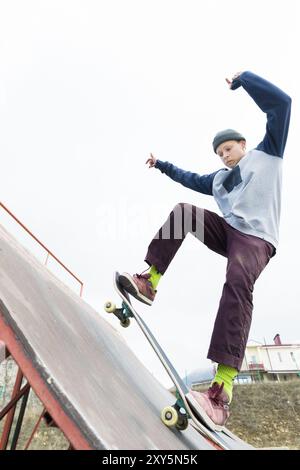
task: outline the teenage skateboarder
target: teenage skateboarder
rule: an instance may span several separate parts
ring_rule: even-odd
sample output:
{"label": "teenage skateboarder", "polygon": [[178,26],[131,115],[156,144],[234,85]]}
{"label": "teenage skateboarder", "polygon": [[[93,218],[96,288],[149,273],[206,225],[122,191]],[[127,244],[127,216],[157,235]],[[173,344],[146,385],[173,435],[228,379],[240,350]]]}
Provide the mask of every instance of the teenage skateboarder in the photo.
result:
{"label": "teenage skateboarder", "polygon": [[227,258],[226,281],[224,285],[208,353],[208,358],[218,363],[217,371],[210,387],[205,393],[191,392],[203,409],[204,417],[209,424],[224,425],[229,415],[229,405],[232,399],[233,381],[241,367],[250,328],[253,305],[252,297],[255,281],[277,250],[281,200],[281,179],[283,156],[288,133],[291,107],[291,98],[277,87],[253,73],[247,71],[235,75],[232,80],[226,80],[231,90],[242,87],[267,116],[266,132],[262,141],[252,150],[246,151],[246,138],[240,133],[232,129],[227,129],[217,133],[213,140],[213,149],[226,167],[207,175],[201,175],[180,169],[170,163],[158,160],[151,154],[146,163],[150,168],[155,167],[178,183],[201,193],[214,196],[223,217],[213,212],[189,204],[181,203],[176,205],[165,222],[149,245],[145,261],[151,267],[147,272],[131,275],[125,272],[120,277],[120,282],[129,293],[144,303],[151,305],[156,295],[158,284],[187,234],[191,233],[213,251]]}

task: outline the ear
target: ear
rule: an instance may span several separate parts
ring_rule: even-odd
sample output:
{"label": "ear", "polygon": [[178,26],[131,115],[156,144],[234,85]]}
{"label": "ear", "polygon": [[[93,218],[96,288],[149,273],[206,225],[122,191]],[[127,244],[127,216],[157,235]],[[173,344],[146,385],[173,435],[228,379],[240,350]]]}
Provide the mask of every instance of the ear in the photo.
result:
{"label": "ear", "polygon": [[246,142],[247,141],[243,140],[242,139],[241,143],[242,148],[245,152],[246,148]]}

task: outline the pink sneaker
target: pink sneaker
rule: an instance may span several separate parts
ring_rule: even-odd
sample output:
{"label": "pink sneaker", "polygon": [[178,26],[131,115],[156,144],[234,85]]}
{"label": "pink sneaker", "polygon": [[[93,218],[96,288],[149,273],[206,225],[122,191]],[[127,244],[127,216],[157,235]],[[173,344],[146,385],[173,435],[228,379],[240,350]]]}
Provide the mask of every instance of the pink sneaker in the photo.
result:
{"label": "pink sneaker", "polygon": [[216,381],[206,392],[202,393],[195,391],[190,391],[187,398],[192,406],[194,406],[209,428],[217,431],[221,431],[229,417],[229,399],[226,393],[223,389],[224,383],[220,386]]}
{"label": "pink sneaker", "polygon": [[132,276],[127,273],[122,273],[119,277],[119,281],[122,286],[127,292],[140,301],[146,304],[151,306],[156,294],[156,290],[154,290],[150,281],[149,282],[150,275],[149,273],[143,274],[135,274]]}

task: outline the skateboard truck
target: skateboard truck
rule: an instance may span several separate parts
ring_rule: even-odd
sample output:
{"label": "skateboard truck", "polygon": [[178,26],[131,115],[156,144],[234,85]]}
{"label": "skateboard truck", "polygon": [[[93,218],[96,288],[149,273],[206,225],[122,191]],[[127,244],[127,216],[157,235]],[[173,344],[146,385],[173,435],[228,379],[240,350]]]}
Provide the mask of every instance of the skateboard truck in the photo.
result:
{"label": "skateboard truck", "polygon": [[107,313],[113,313],[120,321],[121,326],[127,328],[130,324],[130,317],[133,317],[133,315],[125,303],[126,302],[122,302],[122,304],[121,308],[117,308],[115,304],[113,302],[109,301],[105,303],[104,308]]}
{"label": "skateboard truck", "polygon": [[177,402],[172,406],[168,406],[164,408],[161,412],[161,419],[164,424],[168,427],[175,427],[181,431],[185,430],[188,426],[188,421],[190,417],[186,410],[184,403],[178,391],[176,389],[176,394]]}

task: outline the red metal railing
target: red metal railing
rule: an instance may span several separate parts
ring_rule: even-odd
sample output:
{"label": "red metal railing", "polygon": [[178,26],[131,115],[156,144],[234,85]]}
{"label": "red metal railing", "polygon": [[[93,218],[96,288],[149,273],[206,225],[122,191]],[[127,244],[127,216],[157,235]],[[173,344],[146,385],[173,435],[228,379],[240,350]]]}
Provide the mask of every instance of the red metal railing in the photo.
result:
{"label": "red metal railing", "polygon": [[63,269],[65,269],[80,285],[80,297],[82,296],[83,288],[83,282],[62,263],[44,244],[25,226],[2,202],[0,202],[0,206],[22,227],[47,253],[45,264],[46,266],[50,255]]}

